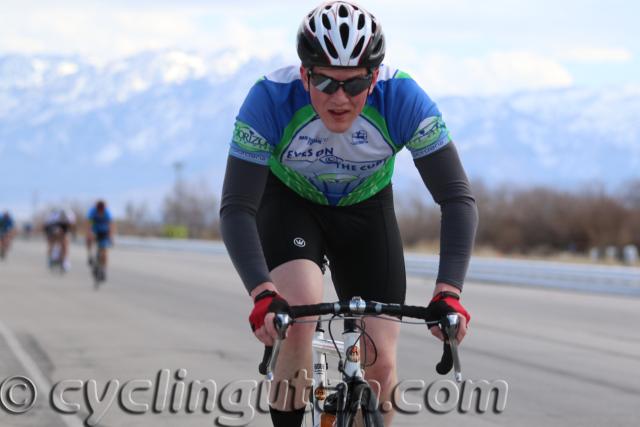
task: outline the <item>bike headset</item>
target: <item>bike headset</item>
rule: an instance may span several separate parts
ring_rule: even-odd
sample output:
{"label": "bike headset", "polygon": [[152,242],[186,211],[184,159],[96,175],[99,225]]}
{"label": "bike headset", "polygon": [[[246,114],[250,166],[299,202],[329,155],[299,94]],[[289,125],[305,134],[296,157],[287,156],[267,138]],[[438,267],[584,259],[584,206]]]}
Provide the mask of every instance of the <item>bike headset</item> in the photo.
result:
{"label": "bike headset", "polygon": [[[373,15],[364,9],[352,3],[344,1],[330,1],[322,4],[306,15],[298,29],[297,40],[297,52],[302,64],[307,70],[307,77],[309,85],[314,76],[314,86],[327,94],[332,94],[342,87],[347,94],[354,96],[361,92],[371,84],[371,75],[374,69],[380,66],[385,56],[385,40],[381,26]],[[368,71],[366,78],[358,77],[344,81],[338,81],[319,74],[314,74],[312,70],[314,66],[353,68],[365,67]]]}

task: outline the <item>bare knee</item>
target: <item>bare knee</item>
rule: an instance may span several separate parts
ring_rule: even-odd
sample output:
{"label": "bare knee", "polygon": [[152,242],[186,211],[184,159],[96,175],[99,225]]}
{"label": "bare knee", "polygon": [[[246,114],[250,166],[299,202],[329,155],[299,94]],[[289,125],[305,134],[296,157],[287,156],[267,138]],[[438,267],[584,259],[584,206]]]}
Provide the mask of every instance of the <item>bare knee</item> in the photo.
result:
{"label": "bare knee", "polygon": [[365,372],[367,380],[373,380],[379,383],[382,388],[393,387],[396,377],[396,364],[394,360],[379,360],[373,365],[365,369]]}

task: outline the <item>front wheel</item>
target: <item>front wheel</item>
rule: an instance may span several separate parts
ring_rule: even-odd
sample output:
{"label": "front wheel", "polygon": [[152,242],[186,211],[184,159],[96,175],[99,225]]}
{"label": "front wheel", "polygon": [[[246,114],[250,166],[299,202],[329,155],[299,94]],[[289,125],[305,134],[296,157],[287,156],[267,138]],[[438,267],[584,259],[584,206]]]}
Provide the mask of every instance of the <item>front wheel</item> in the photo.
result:
{"label": "front wheel", "polygon": [[374,392],[367,383],[362,382],[354,385],[350,390],[347,405],[347,413],[344,425],[346,427],[384,427],[384,423],[382,415],[377,406],[377,400]]}

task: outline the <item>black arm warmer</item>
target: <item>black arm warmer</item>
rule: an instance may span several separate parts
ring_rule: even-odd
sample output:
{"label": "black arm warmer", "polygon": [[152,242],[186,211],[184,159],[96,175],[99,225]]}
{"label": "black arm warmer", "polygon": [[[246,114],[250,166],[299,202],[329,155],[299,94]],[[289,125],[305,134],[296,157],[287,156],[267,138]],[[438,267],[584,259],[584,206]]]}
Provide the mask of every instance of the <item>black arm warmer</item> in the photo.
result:
{"label": "black arm warmer", "polygon": [[441,208],[440,258],[437,282],[450,284],[462,289],[474,242],[478,219],[478,213],[474,198],[471,192],[470,185],[461,163],[456,149],[453,143],[449,144],[433,154],[418,159],[414,161],[423,180],[435,201]]}
{"label": "black arm warmer", "polygon": [[262,248],[256,223],[256,215],[263,194],[269,171],[268,167],[255,164],[229,156],[223,185],[220,212],[220,226],[223,239],[231,259],[243,282],[248,292],[263,282],[271,281]]}

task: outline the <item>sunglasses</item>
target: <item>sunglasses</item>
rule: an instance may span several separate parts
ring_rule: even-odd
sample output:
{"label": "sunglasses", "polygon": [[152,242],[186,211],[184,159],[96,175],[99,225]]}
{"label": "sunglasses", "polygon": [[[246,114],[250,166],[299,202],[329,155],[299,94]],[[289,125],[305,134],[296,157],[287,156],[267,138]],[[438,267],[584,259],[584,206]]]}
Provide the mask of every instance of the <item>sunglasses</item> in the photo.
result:
{"label": "sunglasses", "polygon": [[308,69],[308,74],[310,81],[315,88],[326,94],[334,94],[341,87],[347,95],[354,97],[370,87],[372,80],[372,74],[370,73],[365,76],[354,77],[346,80],[337,80],[325,75],[315,73]]}

